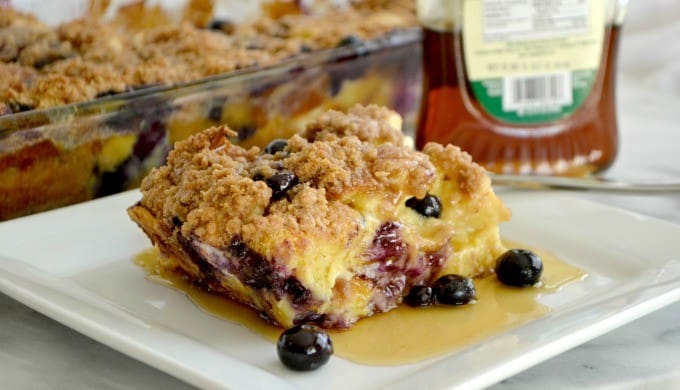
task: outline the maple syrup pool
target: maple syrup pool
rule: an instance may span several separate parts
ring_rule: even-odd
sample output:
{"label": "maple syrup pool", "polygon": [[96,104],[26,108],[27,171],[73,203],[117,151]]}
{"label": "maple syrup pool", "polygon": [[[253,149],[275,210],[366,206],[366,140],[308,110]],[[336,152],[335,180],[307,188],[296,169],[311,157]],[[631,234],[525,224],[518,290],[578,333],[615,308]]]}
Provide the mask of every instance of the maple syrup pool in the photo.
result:
{"label": "maple syrup pool", "polygon": [[[538,301],[542,295],[554,293],[567,284],[585,278],[585,272],[562,261],[549,253],[531,248],[542,258],[544,266],[540,286],[521,288],[504,286],[493,275],[475,280],[477,303],[460,306],[437,306],[414,308],[404,305],[385,313],[381,313],[359,321],[348,330],[327,330],[333,342],[335,355],[357,363],[373,365],[394,365],[411,363],[452,352],[481,340],[519,326],[546,315],[551,310]],[[275,343],[282,331],[260,318],[256,311],[218,295],[210,293],[191,285],[180,274],[164,269],[161,265],[162,257],[156,249],[149,249],[135,256],[135,263],[145,269],[148,279],[184,292],[198,307],[215,316],[240,324]],[[506,247],[523,247],[507,243]]]}

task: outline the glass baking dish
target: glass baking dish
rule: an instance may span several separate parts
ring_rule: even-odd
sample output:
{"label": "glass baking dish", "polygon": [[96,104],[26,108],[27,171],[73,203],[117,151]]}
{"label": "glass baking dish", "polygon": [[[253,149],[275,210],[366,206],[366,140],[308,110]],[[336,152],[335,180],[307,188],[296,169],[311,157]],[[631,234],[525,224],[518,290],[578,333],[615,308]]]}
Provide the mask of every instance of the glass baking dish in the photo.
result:
{"label": "glass baking dish", "polygon": [[415,28],[393,32],[380,38],[332,49],[303,54],[270,66],[227,73],[184,84],[167,87],[160,86],[99,98],[88,102],[0,116],[0,221],[87,200],[136,187],[151,168],[162,163],[173,143],[210,126],[226,123],[239,134],[232,141],[245,147],[266,145],[272,139],[286,137],[301,129],[305,123],[327,109],[345,109],[357,103],[386,105],[402,113],[406,131],[412,131],[417,110],[420,90],[420,31]]}

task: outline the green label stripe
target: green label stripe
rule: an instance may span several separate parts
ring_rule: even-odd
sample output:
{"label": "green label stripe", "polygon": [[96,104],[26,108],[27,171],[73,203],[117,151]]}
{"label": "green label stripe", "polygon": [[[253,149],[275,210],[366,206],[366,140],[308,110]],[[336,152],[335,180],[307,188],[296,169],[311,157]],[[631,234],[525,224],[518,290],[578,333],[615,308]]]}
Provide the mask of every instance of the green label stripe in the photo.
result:
{"label": "green label stripe", "polygon": [[521,113],[517,111],[503,111],[503,78],[486,79],[471,82],[472,91],[474,96],[486,112],[496,119],[509,124],[535,124],[555,121],[567,117],[580,107],[586,99],[592,88],[596,74],[596,70],[580,70],[571,72],[572,84],[572,103],[560,107],[556,107],[548,112],[536,112],[532,113],[528,112]]}

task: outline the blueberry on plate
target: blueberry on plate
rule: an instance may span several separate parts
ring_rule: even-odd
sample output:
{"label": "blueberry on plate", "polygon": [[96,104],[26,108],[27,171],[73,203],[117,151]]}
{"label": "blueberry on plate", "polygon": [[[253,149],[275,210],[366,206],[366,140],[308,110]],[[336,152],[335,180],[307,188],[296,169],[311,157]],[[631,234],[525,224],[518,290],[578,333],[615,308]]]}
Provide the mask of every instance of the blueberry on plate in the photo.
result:
{"label": "blueberry on plate", "polygon": [[429,306],[435,303],[435,299],[434,294],[432,288],[428,286],[422,285],[415,285],[410,289],[409,293],[405,296],[404,301],[406,303],[410,306],[415,307]]}
{"label": "blueberry on plate", "polygon": [[432,287],[436,301],[442,304],[453,305],[464,305],[476,299],[476,290],[471,278],[469,278],[454,274],[448,274],[450,275],[445,275],[436,280]]}
{"label": "blueberry on plate", "polygon": [[543,270],[543,263],[539,256],[531,251],[523,249],[511,249],[502,254],[496,261],[495,270],[498,278],[503,284],[520,287],[531,286],[538,282]]}
{"label": "blueberry on plate", "polygon": [[282,333],[277,342],[277,351],[279,359],[285,366],[293,370],[300,371],[307,371],[314,370],[326,364],[334,352],[332,342],[327,333],[317,326],[309,324],[302,324],[286,330]]}

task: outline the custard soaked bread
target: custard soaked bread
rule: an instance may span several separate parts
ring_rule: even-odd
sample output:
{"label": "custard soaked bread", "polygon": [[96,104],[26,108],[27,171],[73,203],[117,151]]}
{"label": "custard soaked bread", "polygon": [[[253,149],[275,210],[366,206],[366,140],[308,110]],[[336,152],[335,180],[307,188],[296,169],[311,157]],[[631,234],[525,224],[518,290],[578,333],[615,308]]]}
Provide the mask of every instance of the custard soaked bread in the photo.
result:
{"label": "custard soaked bread", "polygon": [[504,251],[499,237],[498,224],[509,218],[509,212],[493,192],[485,172],[457,147],[429,144],[420,152],[404,145],[398,114],[384,108],[356,106],[347,113],[327,111],[301,134],[272,144],[264,151],[257,148],[246,150],[227,141],[232,132],[226,127],[214,127],[176,144],[165,165],[152,171],[142,183],[143,199],[128,212],[166,257],[164,265],[184,273],[198,286],[249,305],[283,328],[308,320],[326,327],[347,327],[363,317],[395,308],[413,285],[427,283],[446,273],[477,276],[492,272],[494,259]]}

